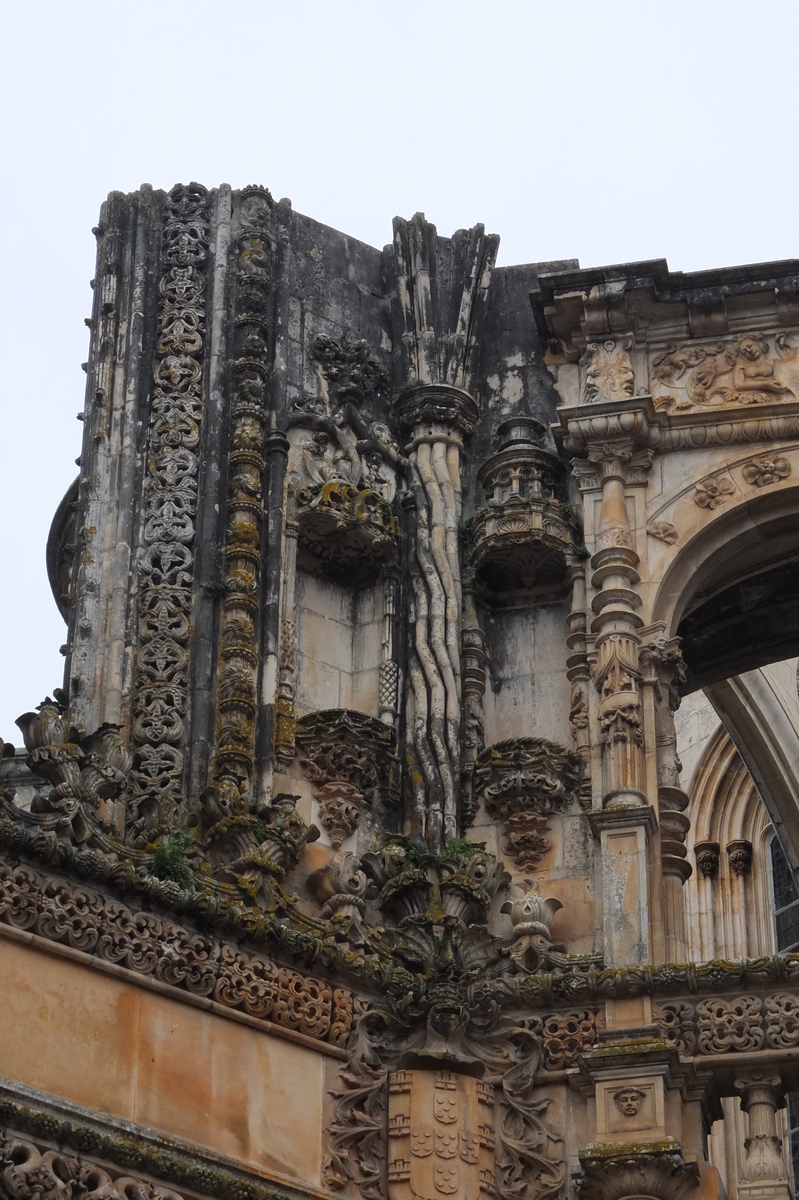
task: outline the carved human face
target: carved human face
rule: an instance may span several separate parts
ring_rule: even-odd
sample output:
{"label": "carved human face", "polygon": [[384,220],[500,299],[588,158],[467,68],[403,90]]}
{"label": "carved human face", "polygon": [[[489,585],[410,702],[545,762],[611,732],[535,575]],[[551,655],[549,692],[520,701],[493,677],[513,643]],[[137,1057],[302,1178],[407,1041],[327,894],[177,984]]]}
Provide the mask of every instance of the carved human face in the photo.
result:
{"label": "carved human face", "polygon": [[765,350],[763,343],[758,339],[754,337],[746,337],[741,340],[738,353],[740,357],[748,361],[753,362],[764,356]]}
{"label": "carved human face", "polygon": [[636,1087],[630,1086],[622,1088],[614,1094],[613,1099],[618,1110],[625,1116],[631,1117],[636,1115],[640,1112],[645,1096],[645,1092]]}

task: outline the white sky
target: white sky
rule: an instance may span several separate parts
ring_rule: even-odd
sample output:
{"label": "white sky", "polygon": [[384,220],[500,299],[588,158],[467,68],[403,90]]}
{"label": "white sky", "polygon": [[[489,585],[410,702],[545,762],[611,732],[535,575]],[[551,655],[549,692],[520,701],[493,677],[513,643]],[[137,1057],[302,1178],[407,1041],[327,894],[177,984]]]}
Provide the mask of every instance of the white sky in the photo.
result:
{"label": "white sky", "polygon": [[6,0],[2,7],[0,235],[3,265],[0,396],[0,737],[22,743],[13,721],[61,683],[65,628],[51,598],[44,565],[46,534],[59,500],[76,474],[88,332],[95,245],[91,231],[106,193],[197,179],[207,185],[263,183],[298,210],[379,247],[390,240],[392,217],[422,210],[444,235],[479,221],[501,236],[500,264],[578,257],[584,266],[660,256],[683,270],[799,256],[797,135],[799,2],[725,0],[547,0],[445,0],[293,0],[161,1]]}

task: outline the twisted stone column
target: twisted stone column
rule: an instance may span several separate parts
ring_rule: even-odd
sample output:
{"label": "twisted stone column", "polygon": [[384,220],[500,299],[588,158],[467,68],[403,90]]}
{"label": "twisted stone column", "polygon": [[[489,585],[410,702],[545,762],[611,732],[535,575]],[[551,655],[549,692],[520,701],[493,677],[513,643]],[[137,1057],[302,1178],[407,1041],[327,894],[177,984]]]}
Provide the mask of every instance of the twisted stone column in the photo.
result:
{"label": "twisted stone column", "polygon": [[409,658],[409,696],[413,717],[408,721],[407,748],[413,791],[413,828],[435,848],[457,836],[461,753],[461,633],[462,593],[459,542],[461,510],[461,454],[464,438],[472,432],[479,408],[473,398],[459,388],[439,384],[420,386],[401,397],[396,416],[409,439],[406,449],[415,508],[414,555],[411,562],[410,618],[413,632]]}

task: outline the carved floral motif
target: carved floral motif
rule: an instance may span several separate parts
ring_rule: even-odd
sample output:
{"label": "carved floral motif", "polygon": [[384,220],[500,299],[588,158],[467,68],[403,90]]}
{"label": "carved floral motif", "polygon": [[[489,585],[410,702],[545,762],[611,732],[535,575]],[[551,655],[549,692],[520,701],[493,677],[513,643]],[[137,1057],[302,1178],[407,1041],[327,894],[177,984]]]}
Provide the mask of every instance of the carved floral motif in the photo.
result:
{"label": "carved floral motif", "polygon": [[790,462],[783,455],[758,455],[742,467],[742,474],[745,481],[758,487],[773,485],[788,477],[792,470]]}
{"label": "carved floral motif", "polygon": [[667,521],[655,521],[647,525],[646,529],[646,533],[650,536],[662,541],[669,545],[673,545],[678,539],[679,535],[678,531],[672,523]]}
{"label": "carved floral motif", "polygon": [[723,476],[717,478],[709,477],[696,484],[693,497],[696,504],[700,507],[713,510],[725,503],[727,497],[734,493],[735,487],[731,479]]}

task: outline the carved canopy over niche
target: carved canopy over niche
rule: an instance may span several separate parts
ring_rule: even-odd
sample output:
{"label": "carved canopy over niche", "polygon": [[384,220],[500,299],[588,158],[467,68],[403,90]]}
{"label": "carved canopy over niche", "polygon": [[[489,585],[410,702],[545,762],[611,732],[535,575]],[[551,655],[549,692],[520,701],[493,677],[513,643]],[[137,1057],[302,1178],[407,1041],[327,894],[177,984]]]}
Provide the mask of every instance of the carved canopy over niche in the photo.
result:
{"label": "carved canopy over niche", "polygon": [[398,473],[405,462],[389,427],[371,412],[388,388],[387,375],[373,357],[367,342],[318,336],[310,351],[319,369],[321,393],[296,400],[288,425],[291,445],[289,467],[299,545],[328,574],[349,583],[368,576],[398,551],[399,525],[394,509]]}

